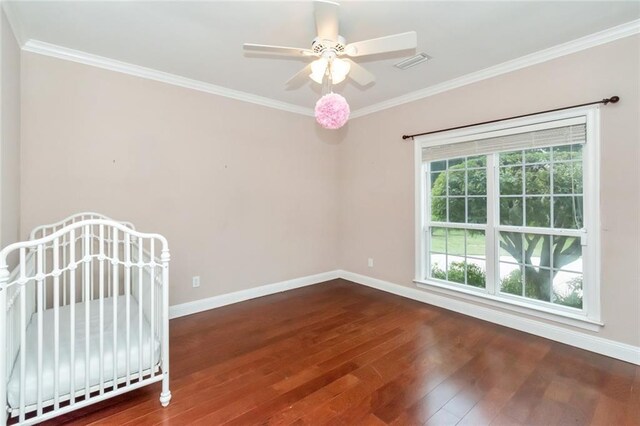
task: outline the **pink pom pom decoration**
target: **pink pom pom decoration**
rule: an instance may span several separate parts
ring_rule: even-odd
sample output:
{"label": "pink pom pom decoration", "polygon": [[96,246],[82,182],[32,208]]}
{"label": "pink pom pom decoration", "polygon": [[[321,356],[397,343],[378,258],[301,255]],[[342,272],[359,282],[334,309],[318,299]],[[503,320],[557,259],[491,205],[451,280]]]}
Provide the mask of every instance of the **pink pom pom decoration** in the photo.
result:
{"label": "pink pom pom decoration", "polygon": [[343,126],[347,121],[349,117],[350,111],[349,105],[344,97],[338,94],[333,93],[329,93],[320,98],[316,104],[315,109],[315,113],[316,121],[323,127],[327,129],[337,129]]}

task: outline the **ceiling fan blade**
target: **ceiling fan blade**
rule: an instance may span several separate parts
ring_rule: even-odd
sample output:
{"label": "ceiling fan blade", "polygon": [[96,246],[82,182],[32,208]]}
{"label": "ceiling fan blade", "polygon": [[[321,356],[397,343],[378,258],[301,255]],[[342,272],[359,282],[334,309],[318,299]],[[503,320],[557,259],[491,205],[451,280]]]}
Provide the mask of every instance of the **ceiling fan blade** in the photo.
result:
{"label": "ceiling fan blade", "polygon": [[334,2],[322,0],[324,1],[314,1],[316,28],[318,37],[321,39],[336,41],[339,33],[338,8],[339,4]]}
{"label": "ceiling fan blade", "polygon": [[309,64],[302,69],[292,77],[286,82],[286,86],[290,89],[297,88],[310,81],[309,76],[311,73],[311,64]]}
{"label": "ceiling fan blade", "polygon": [[376,54],[401,50],[414,49],[417,47],[417,35],[415,31],[411,31],[405,33],[397,34],[348,44],[345,48],[345,53],[350,56],[355,57]]}
{"label": "ceiling fan blade", "polygon": [[365,86],[375,81],[375,76],[367,70],[362,66],[350,59],[342,59],[350,64],[350,70],[348,76],[361,86]]}
{"label": "ceiling fan blade", "polygon": [[257,44],[245,43],[243,46],[244,50],[254,52],[275,54],[289,56],[312,56],[315,54],[310,49],[290,47],[277,46]]}

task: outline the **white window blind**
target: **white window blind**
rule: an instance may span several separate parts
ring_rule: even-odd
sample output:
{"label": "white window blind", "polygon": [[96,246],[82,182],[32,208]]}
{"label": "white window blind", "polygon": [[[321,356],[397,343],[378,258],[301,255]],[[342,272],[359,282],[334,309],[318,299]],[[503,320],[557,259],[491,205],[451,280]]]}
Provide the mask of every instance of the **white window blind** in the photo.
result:
{"label": "white window blind", "polygon": [[500,135],[501,131],[488,133],[484,137],[477,135],[471,140],[449,141],[449,143],[423,147],[422,152],[422,162],[477,155],[484,155],[492,153],[552,146],[574,144],[584,144],[586,140],[586,125],[583,120],[563,120],[557,123],[546,123],[545,128],[534,130],[537,126],[528,126],[521,128],[522,132],[512,133],[514,129],[509,130],[512,134]]}

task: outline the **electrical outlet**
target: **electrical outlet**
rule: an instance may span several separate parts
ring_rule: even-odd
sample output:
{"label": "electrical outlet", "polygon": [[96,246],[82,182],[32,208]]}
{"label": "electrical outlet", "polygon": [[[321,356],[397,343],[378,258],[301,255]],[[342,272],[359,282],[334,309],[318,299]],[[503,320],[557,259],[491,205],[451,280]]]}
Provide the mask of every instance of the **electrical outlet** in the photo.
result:
{"label": "electrical outlet", "polygon": [[192,287],[195,288],[200,287],[200,276],[196,276],[192,277]]}
{"label": "electrical outlet", "polygon": [[368,267],[372,268],[374,264],[374,262],[373,258],[368,258]]}

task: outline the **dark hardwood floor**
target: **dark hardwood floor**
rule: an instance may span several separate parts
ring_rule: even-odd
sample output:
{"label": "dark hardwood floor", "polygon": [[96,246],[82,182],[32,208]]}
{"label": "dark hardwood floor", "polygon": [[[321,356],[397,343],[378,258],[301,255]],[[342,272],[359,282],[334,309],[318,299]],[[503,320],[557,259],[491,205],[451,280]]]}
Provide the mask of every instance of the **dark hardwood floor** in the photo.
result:
{"label": "dark hardwood floor", "polygon": [[330,282],[237,304],[171,321],[171,405],[163,409],[158,401],[160,385],[144,388],[60,418],[50,424],[106,424],[129,425],[163,424],[242,425],[260,424],[475,425],[582,425],[586,424],[613,425],[640,424],[640,367],[468,317],[340,280]]}

